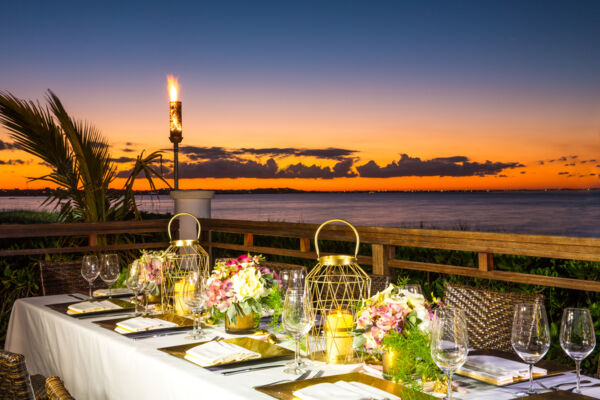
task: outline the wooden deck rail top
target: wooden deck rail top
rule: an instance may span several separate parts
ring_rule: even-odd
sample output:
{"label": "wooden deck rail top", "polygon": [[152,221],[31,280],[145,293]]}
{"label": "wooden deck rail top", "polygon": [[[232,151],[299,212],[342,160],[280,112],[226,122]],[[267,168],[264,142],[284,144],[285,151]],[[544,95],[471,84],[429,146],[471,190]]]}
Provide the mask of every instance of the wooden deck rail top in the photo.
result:
{"label": "wooden deck rail top", "polygon": [[[541,285],[600,292],[600,282],[493,270],[493,255],[498,254],[567,259],[600,262],[600,238],[589,238],[454,231],[358,226],[361,243],[372,244],[372,257],[359,256],[359,263],[373,266],[373,272],[377,274],[390,274],[390,268],[399,268]],[[214,219],[202,219],[203,240],[202,245],[207,248],[218,248],[308,259],[316,259],[316,255],[311,249],[311,243],[318,224]],[[166,231],[167,219],[94,223],[18,225],[0,225],[0,239],[54,236],[87,236],[89,240],[88,246],[54,249],[0,250],[0,256],[67,253],[166,247],[167,243],[128,243],[109,246],[97,246],[97,235],[118,234],[136,234]],[[478,268],[415,262],[395,259],[395,246],[400,246],[472,252],[478,253]],[[254,246],[254,235],[299,238],[299,249],[289,249]],[[327,225],[320,234],[320,240],[355,241],[353,233],[344,225]],[[244,245],[218,242],[211,240],[210,232],[222,232],[244,234]]]}

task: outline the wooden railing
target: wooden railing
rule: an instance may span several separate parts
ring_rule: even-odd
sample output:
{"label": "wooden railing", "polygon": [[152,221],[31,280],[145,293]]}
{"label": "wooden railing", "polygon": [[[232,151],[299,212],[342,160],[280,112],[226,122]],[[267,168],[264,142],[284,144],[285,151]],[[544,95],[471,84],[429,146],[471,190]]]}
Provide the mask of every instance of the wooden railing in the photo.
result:
{"label": "wooden railing", "polygon": [[[374,274],[389,274],[392,268],[415,270],[537,285],[600,292],[600,282],[596,281],[494,270],[494,255],[498,254],[578,260],[600,262],[600,238],[587,238],[433,230],[357,226],[361,242],[371,244],[372,256],[359,256],[359,264],[372,266]],[[316,254],[310,245],[318,224],[209,219],[202,219],[201,223],[203,232],[201,243],[208,251],[215,248],[316,260]],[[98,245],[98,236],[114,234],[140,234],[166,231],[168,220],[157,220],[95,223],[20,225],[0,225],[0,239],[60,236],[88,236],[88,245],[79,247],[7,250],[0,250],[0,257],[24,255],[32,255],[149,248],[163,248],[167,246],[167,242],[127,243],[104,246]],[[394,250],[398,246],[471,252],[477,253],[478,265],[474,267],[419,262],[396,259]],[[299,238],[298,249],[256,246],[254,242],[255,235],[278,237]],[[320,234],[320,239],[339,241],[355,241],[354,235],[347,227],[340,225],[327,225]],[[243,244],[222,243],[214,240],[213,232],[225,232],[243,235]]]}

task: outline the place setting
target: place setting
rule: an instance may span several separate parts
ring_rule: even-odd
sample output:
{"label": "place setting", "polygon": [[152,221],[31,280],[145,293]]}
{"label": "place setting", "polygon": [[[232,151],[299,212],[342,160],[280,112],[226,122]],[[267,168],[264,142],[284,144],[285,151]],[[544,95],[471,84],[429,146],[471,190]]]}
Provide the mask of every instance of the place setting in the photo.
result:
{"label": "place setting", "polygon": [[[76,295],[71,294],[70,296],[84,301],[50,304],[45,306],[75,318],[90,318],[107,315],[129,313],[135,310],[137,302],[134,297],[134,302],[129,301],[118,297],[131,297],[132,292],[130,288],[126,288],[126,295],[122,289],[113,295],[113,290],[111,286],[116,282],[121,272],[119,260],[117,254],[102,254],[99,259],[96,255],[88,255],[83,257],[81,267],[81,275],[89,283],[89,295],[88,299],[84,299]],[[92,287],[93,283],[99,276],[107,285],[106,292],[92,292]]]}

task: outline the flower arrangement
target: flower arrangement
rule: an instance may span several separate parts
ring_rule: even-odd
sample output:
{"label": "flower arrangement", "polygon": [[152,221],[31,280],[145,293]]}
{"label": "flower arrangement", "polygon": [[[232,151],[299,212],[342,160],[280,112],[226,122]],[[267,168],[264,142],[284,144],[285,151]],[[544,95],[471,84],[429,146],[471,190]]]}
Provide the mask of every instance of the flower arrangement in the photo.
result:
{"label": "flower arrangement", "polygon": [[207,307],[214,319],[220,319],[225,316],[231,321],[235,321],[237,316],[242,316],[252,313],[262,314],[263,308],[270,309],[277,309],[281,300],[279,286],[275,281],[275,274],[268,268],[260,265],[261,257],[248,254],[236,258],[232,258],[225,261],[217,262],[207,282]]}
{"label": "flower arrangement", "polygon": [[359,347],[363,347],[366,352],[372,354],[381,354],[384,337],[391,331],[401,333],[416,328],[424,332],[429,332],[431,326],[432,310],[432,304],[426,301],[423,295],[411,293],[391,283],[385,290],[368,299],[363,301],[358,310],[357,315],[356,333],[360,335],[357,343]]}
{"label": "flower arrangement", "polygon": [[441,304],[436,298],[433,302],[428,302],[423,295],[412,293],[398,286],[391,284],[388,288],[372,297],[361,302],[357,314],[357,319],[355,331],[356,335],[355,345],[360,348],[369,356],[379,360],[384,352],[392,358],[390,370],[384,372],[384,376],[395,381],[402,381],[404,386],[417,391],[423,390],[423,382],[442,383],[442,374],[433,361],[430,352],[430,334],[433,316],[433,306]]}

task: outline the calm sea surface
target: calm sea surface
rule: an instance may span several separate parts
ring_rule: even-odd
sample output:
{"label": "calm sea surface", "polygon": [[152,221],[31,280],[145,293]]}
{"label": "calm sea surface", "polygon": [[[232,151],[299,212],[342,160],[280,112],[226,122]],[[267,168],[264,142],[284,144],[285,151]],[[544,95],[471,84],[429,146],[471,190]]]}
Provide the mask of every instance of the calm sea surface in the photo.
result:
{"label": "calm sea surface", "polygon": [[[600,237],[600,191],[591,191],[542,192],[422,193],[317,193],[281,194],[216,195],[212,204],[212,217],[217,218],[319,223],[327,219],[334,218],[345,219],[356,225],[365,225],[477,230],[478,231]],[[22,209],[39,211],[44,197],[0,197],[0,210]],[[159,213],[172,212],[173,204],[169,196],[138,196],[138,204],[142,210]]]}

